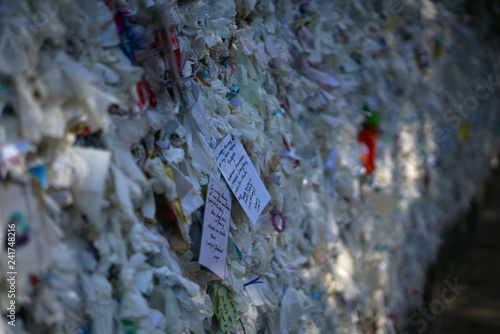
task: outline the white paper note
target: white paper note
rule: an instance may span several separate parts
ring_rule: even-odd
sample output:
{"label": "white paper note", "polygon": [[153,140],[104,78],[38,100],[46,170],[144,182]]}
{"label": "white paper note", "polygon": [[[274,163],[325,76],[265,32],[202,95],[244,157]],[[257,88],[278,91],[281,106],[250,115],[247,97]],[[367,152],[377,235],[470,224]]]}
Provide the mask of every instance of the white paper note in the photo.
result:
{"label": "white paper note", "polygon": [[213,155],[218,166],[236,197],[253,224],[256,223],[260,214],[268,202],[270,201],[271,197],[244,149],[239,139],[233,137],[229,133],[216,148]]}
{"label": "white paper note", "polygon": [[204,215],[202,239],[199,261],[200,264],[206,266],[224,280],[224,275],[229,232],[231,204],[231,194],[228,188],[220,181],[211,174],[207,192],[207,196]]}
{"label": "white paper note", "polygon": [[87,169],[83,179],[75,186],[74,193],[74,203],[76,207],[86,214],[90,221],[96,222],[100,221],[103,202],[103,195],[105,190],[106,180],[111,159],[111,154],[109,151],[78,147],[74,149],[78,154],[87,164]]}
{"label": "white paper note", "polygon": [[[0,185],[0,247],[3,247],[0,251],[0,270],[2,273],[15,272],[20,276],[27,277],[29,273],[38,273],[46,269],[49,264],[48,251],[40,225],[38,209],[36,205],[36,200],[28,186],[20,186],[13,184],[5,185]],[[10,258],[6,255],[13,254]],[[6,241],[12,241],[9,245]]]}

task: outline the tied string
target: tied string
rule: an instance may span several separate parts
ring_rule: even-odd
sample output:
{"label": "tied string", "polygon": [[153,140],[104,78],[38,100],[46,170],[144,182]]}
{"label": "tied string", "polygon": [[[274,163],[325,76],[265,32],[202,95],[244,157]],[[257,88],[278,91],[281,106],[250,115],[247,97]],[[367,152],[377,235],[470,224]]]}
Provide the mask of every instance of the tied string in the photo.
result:
{"label": "tied string", "polygon": [[242,327],[243,331],[244,334],[246,334],[246,331],[242,321],[240,317],[239,321]]}
{"label": "tied string", "polygon": [[[121,39],[121,46],[123,51],[130,61],[133,66],[139,66],[136,58],[134,54],[134,49],[140,50],[144,50],[147,48],[141,45],[140,37],[134,30],[132,24],[129,19],[132,15],[136,14],[136,10],[131,7],[125,2],[118,4],[118,8],[114,16],[114,19],[117,31]],[[144,113],[146,104],[146,98],[142,88],[144,87],[148,95],[148,101],[150,106],[154,108],[157,104],[157,100],[156,95],[148,81],[142,76],[141,81],[136,84],[136,88],[139,99],[139,107],[142,115]],[[111,10],[109,2],[105,1],[106,6]]]}
{"label": "tied string", "polygon": [[133,49],[143,49],[140,44],[138,36],[134,32],[131,24],[128,18],[121,12],[116,12],[114,18],[118,33],[120,36],[122,44],[122,48],[124,52],[130,61],[133,66],[139,66],[134,54]]}
{"label": "tied string", "polygon": [[260,282],[260,284],[264,283],[263,281],[259,281],[259,280],[261,276],[258,277],[244,284],[244,288],[245,287],[249,285],[255,284],[259,284]]}
{"label": "tied string", "polygon": [[145,88],[149,95],[149,102],[150,106],[155,107],[157,106],[157,100],[156,95],[152,89],[152,88],[148,81],[143,77],[141,81],[142,84]]}
{"label": "tied string", "polygon": [[165,38],[166,46],[167,62],[172,75],[173,87],[175,97],[177,101],[180,105],[183,110],[187,112],[187,106],[182,90],[181,79],[180,56],[180,47],[178,43],[177,39],[173,33],[174,32],[169,22],[169,17],[160,5],[157,3],[156,5],[160,23],[166,35],[166,40]]}
{"label": "tied string", "polygon": [[[244,288],[245,287],[249,285],[256,284],[260,284],[264,283],[263,281],[259,281],[259,280],[261,276],[258,276],[258,277],[244,284]],[[244,334],[246,334],[246,331],[242,321],[240,317],[239,321],[242,327]]]}
{"label": "tied string", "polygon": [[155,93],[152,89],[148,81],[143,76],[141,80],[141,81],[136,84],[136,89],[138,93],[139,99],[139,105],[141,113],[142,114],[144,113],[146,105],[146,98],[143,90],[143,86],[145,88],[149,98],[148,97],[149,106],[153,107],[153,108],[157,106],[157,98]]}
{"label": "tied string", "polygon": [[235,248],[239,259],[242,260],[244,259],[244,255],[234,242],[233,243],[233,244]]}
{"label": "tied string", "polygon": [[[277,208],[274,209],[270,211],[270,212],[272,219],[272,223],[276,231],[280,233],[284,232],[286,228],[286,220],[282,212]],[[281,227],[279,226],[276,220],[276,216],[278,216],[279,215],[281,219]]]}

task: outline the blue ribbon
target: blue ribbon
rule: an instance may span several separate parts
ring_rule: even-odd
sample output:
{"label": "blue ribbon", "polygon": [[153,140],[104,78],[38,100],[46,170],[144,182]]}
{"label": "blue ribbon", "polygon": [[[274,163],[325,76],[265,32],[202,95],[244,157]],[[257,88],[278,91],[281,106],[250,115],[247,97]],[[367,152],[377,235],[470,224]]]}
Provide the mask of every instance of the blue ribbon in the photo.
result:
{"label": "blue ribbon", "polygon": [[257,281],[259,280],[261,276],[260,276],[256,278],[255,279],[248,282],[244,284],[244,288],[245,287],[249,285],[255,284],[264,283],[263,281]]}
{"label": "blue ribbon", "polygon": [[241,319],[240,317],[239,321],[243,329],[244,334],[246,334],[246,331]]}
{"label": "blue ribbon", "polygon": [[240,260],[243,260],[244,259],[244,255],[233,241],[233,245],[234,245],[238,256]]}

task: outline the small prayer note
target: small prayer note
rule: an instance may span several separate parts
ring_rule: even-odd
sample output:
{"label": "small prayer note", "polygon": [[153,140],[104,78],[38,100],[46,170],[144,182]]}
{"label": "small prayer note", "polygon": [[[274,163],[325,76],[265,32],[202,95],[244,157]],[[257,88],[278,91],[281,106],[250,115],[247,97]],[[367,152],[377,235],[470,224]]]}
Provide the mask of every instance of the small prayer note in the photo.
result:
{"label": "small prayer note", "polygon": [[240,141],[229,133],[222,141],[214,151],[213,156],[218,166],[233,192],[246,213],[254,225],[256,223],[260,214],[268,202],[270,201],[271,197],[244,149]]}
{"label": "small prayer note", "polygon": [[224,275],[226,259],[230,221],[231,201],[231,194],[228,188],[221,182],[215,176],[211,175],[207,189],[207,197],[205,207],[203,226],[202,241],[200,252],[199,263],[206,266],[224,280]]}
{"label": "small prayer note", "polygon": [[222,332],[224,333],[240,318],[241,314],[236,308],[232,293],[225,286],[214,285],[215,290],[214,303],[214,311],[216,316],[219,321]]}

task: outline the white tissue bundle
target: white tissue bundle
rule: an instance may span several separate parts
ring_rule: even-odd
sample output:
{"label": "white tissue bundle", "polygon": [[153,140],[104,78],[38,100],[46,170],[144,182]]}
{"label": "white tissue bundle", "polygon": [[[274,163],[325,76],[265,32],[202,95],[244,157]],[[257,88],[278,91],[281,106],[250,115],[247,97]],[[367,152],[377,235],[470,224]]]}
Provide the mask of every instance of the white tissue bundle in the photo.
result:
{"label": "white tissue bundle", "polygon": [[[489,162],[497,142],[498,62],[492,49],[454,13],[430,1],[218,1],[112,0],[102,1],[8,1],[1,5],[0,90],[0,196],[1,282],[16,270],[16,327],[11,326],[12,318],[4,317],[4,330],[19,333],[219,333],[223,327],[213,303],[220,301],[215,287],[224,286],[231,292],[234,319],[228,330],[234,332],[259,333],[392,333],[407,322],[406,312],[421,303],[426,265],[434,260],[442,233],[466,211],[479,183],[488,175]],[[255,225],[251,223],[237,200],[233,200],[224,280],[198,264],[206,186],[211,173],[223,180],[212,155],[216,147],[228,133],[239,139],[272,198]],[[379,118],[374,172],[370,173],[360,157],[367,148],[357,141],[364,119]],[[15,269],[9,267],[8,225],[16,220]],[[271,210],[278,208],[285,215],[286,227],[282,233],[273,227]],[[2,285],[0,304],[5,315],[10,302],[8,285]],[[244,285],[259,277],[259,283]]]}

